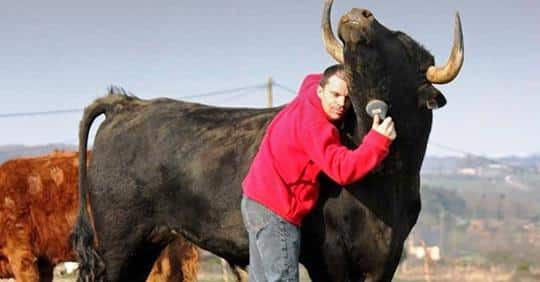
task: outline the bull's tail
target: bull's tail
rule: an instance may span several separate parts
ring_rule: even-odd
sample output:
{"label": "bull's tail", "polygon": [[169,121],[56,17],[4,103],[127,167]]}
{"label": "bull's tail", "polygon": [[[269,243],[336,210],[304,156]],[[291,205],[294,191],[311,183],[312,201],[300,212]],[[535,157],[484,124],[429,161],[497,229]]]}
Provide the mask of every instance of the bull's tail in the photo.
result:
{"label": "bull's tail", "polygon": [[87,145],[90,128],[95,118],[104,113],[106,117],[119,105],[124,104],[134,98],[126,95],[123,91],[119,91],[115,88],[111,88],[107,96],[95,100],[92,104],[85,108],[79,127],[79,212],[75,226],[71,235],[71,241],[79,263],[79,271],[78,282],[103,281],[105,272],[105,264],[103,260],[97,252],[95,247],[97,240],[91,216],[91,207],[88,195],[87,168]]}

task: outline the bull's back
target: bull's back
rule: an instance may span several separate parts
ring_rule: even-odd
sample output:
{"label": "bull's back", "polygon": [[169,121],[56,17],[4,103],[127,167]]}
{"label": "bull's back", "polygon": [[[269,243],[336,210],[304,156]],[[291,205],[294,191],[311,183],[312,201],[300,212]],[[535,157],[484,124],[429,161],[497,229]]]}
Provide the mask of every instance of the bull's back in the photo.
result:
{"label": "bull's back", "polygon": [[107,173],[128,175],[144,180],[146,170],[160,170],[163,180],[172,180],[167,177],[177,178],[181,173],[183,177],[191,178],[193,190],[197,188],[197,182],[206,175],[216,178],[219,169],[223,181],[219,183],[199,183],[199,185],[212,184],[238,184],[237,177],[247,171],[251,159],[254,155],[263,135],[265,126],[278,109],[247,109],[219,108],[167,99],[157,99],[132,109],[115,113],[107,118],[100,127],[94,143],[94,155],[90,169],[94,176]]}

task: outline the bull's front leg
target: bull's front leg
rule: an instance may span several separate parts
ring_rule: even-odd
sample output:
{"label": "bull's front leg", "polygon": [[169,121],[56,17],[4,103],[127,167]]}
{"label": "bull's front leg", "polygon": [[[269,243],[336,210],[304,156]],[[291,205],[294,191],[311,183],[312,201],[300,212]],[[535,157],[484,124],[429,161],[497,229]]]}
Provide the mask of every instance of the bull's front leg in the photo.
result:
{"label": "bull's front leg", "polygon": [[346,255],[341,246],[336,242],[326,242],[322,244],[322,248],[318,248],[316,247],[302,252],[301,257],[301,261],[308,272],[312,281],[317,282],[326,282],[331,281],[336,282],[357,281],[359,280],[350,280],[350,274],[347,270],[347,266]]}
{"label": "bull's front leg", "polygon": [[[308,273],[311,280],[311,281],[315,282],[332,281],[330,278],[330,274],[327,270],[327,266],[323,263],[322,259],[323,258],[319,256],[317,257],[313,257],[307,258],[302,261],[303,266],[305,267]],[[316,259],[318,258],[319,260]]]}
{"label": "bull's front leg", "polygon": [[403,240],[391,249],[393,250],[384,264],[372,269],[368,274],[367,272],[365,281],[392,281],[396,271],[401,259],[403,248]]}

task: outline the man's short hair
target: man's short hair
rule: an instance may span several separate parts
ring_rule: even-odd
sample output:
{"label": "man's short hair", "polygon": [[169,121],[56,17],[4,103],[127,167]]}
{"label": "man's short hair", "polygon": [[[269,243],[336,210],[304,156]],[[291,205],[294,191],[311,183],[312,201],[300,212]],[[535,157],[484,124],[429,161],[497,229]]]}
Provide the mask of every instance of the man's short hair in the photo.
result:
{"label": "man's short hair", "polygon": [[334,76],[335,75],[341,79],[345,80],[345,75],[344,66],[341,64],[336,64],[330,66],[324,70],[322,78],[319,84],[323,88],[327,83],[330,77]]}

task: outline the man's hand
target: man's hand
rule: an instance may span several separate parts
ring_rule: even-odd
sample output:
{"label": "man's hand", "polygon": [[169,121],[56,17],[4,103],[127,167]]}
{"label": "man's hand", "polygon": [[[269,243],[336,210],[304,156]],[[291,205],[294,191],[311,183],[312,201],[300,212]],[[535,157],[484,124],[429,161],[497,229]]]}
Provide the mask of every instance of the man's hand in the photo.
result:
{"label": "man's hand", "polygon": [[391,140],[395,139],[397,134],[396,133],[394,126],[394,124],[391,117],[386,117],[381,124],[379,115],[375,114],[373,118],[373,122],[372,129],[385,136]]}

